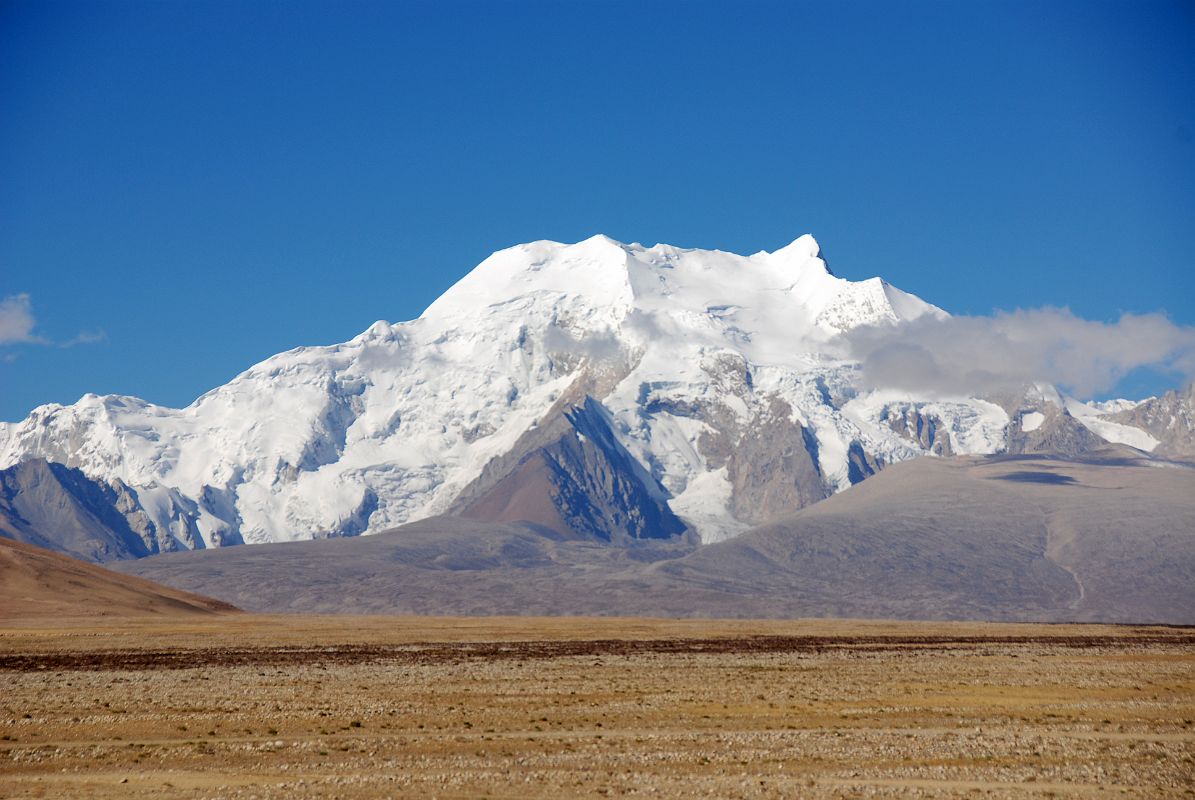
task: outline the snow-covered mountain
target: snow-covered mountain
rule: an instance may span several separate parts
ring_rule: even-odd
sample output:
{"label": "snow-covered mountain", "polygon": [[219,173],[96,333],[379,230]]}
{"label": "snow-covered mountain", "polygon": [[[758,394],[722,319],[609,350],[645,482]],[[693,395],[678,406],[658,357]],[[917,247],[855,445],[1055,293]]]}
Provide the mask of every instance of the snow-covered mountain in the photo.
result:
{"label": "snow-covered mountain", "polygon": [[0,424],[0,469],[36,457],[77,468],[91,478],[120,488],[151,522],[139,525],[149,551],[363,534],[441,513],[536,521],[607,539],[672,536],[685,528],[702,541],[718,541],[855,484],[884,465],[928,453],[941,455],[1031,449],[1045,441],[1081,448],[1087,435],[1147,448],[1158,440],[1134,423],[1132,403],[1100,408],[1061,397],[1045,386],[1015,398],[923,397],[857,389],[857,364],[833,355],[835,338],[861,325],[891,325],[946,312],[877,278],[853,283],[832,275],[810,235],[779,250],[746,256],[662,245],[644,247],[597,236],[573,245],[542,241],[503,250],[486,259],[412,322],[374,324],[348,343],[298,348],[265,360],[183,409],[163,408],[132,397],[87,395],[73,405],[44,405],[22,422]]}

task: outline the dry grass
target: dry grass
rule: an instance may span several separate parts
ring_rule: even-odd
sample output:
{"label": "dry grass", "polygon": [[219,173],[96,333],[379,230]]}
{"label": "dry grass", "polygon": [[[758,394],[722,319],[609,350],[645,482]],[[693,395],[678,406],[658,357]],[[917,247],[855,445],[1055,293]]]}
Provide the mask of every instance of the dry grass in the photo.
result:
{"label": "dry grass", "polygon": [[605,619],[347,618],[233,616],[202,621],[31,623],[0,628],[0,795],[8,797],[540,797],[617,795],[726,797],[887,796],[1195,796],[1195,631],[1089,626],[978,625],[949,623],[666,621]]}

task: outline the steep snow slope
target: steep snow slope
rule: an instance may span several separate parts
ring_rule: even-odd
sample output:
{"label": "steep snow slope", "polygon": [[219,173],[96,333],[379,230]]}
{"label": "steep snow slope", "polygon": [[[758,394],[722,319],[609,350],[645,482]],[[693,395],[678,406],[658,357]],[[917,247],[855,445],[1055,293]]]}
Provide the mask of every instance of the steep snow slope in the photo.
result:
{"label": "steep snow slope", "polygon": [[705,542],[722,539],[857,482],[885,464],[925,453],[991,453],[1005,448],[1010,415],[997,404],[979,400],[856,392],[854,364],[825,355],[836,336],[859,325],[886,325],[945,312],[876,278],[856,283],[840,279],[828,270],[812,237],[804,235],[783,249],[747,256],[658,245],[650,248],[597,236],[573,245],[542,241],[497,251],[411,322],[378,322],[344,345],[292,349],[262,362],[182,409],[163,408],[129,397],[88,395],[72,406],[40,406],[24,422],[0,425],[0,468],[37,456],[78,468],[95,479],[128,485],[156,527],[149,536],[189,548],[369,533],[445,511],[554,409],[595,397],[614,438],[651,475],[641,491],[662,498]]}
{"label": "steep snow slope", "polygon": [[1113,401],[1105,403],[1081,403],[1069,398],[1065,406],[1069,413],[1084,426],[1110,443],[1126,444],[1145,452],[1154,452],[1158,446],[1159,441],[1142,428],[1115,421],[1119,414],[1134,408],[1139,404],[1122,401]]}

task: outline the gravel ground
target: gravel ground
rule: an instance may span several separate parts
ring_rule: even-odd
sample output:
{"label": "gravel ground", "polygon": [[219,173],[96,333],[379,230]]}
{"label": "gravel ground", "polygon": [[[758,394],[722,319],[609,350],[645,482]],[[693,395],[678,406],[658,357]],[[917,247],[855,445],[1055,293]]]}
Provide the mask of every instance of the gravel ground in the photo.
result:
{"label": "gravel ground", "polygon": [[625,623],[633,631],[621,639],[615,621],[402,621],[307,624],[297,617],[255,626],[245,618],[186,630],[99,627],[0,630],[0,795],[7,797],[539,797],[631,795],[657,797],[902,797],[1195,796],[1195,630],[1169,629],[835,623]]}

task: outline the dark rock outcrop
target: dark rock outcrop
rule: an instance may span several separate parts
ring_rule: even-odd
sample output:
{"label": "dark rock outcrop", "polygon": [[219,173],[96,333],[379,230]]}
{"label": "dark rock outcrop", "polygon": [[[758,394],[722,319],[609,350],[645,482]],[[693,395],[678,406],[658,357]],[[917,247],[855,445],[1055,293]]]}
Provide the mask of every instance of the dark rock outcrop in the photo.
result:
{"label": "dark rock outcrop", "polygon": [[887,405],[881,413],[880,420],[886,423],[895,432],[924,450],[940,456],[949,456],[954,454],[952,442],[949,432],[937,416],[926,412],[911,403]]}
{"label": "dark rock outcrop", "polygon": [[156,528],[142,509],[133,490],[122,483],[112,487],[90,479],[79,470],[40,459],[30,459],[0,472],[0,536],[62,552],[85,561],[100,562],[142,557],[160,550]]}
{"label": "dark rock outcrop", "polygon": [[499,522],[528,522],[563,533],[611,543],[645,539],[668,539],[683,534],[686,525],[669,510],[666,492],[616,439],[611,430],[607,411],[597,401],[587,397],[581,405],[565,409],[557,416],[527,433],[516,447],[517,460],[511,465],[511,454],[488,466],[480,479],[463,491],[451,512],[472,519]]}
{"label": "dark rock outcrop", "polygon": [[1141,428],[1160,442],[1153,452],[1163,457],[1191,459],[1195,457],[1195,382],[1182,391],[1170,391],[1160,397],[1150,399],[1132,408],[1107,417],[1111,421]]}
{"label": "dark rock outcrop", "polygon": [[[1066,410],[1052,404],[1045,403],[1023,408],[1010,416],[1012,420],[1009,426],[1007,452],[1013,454],[1025,454],[1036,453],[1063,456],[1077,456],[1107,447],[1109,443],[1077,420]],[[1042,418],[1036,428],[1024,430],[1024,421],[1029,414],[1039,414]]]}

